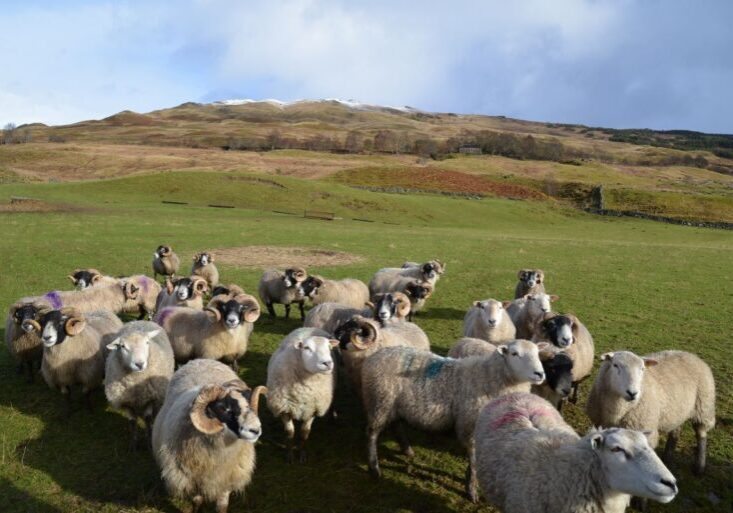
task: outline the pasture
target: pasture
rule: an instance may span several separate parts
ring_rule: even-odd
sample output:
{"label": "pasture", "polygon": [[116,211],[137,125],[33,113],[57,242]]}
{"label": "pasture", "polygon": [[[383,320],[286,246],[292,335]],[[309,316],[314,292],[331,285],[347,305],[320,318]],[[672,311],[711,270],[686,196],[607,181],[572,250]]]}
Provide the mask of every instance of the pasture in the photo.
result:
{"label": "pasture", "polygon": [[[434,350],[442,355],[461,334],[462,316],[474,299],[511,299],[520,267],[541,267],[547,272],[547,291],[561,296],[554,309],[577,314],[594,335],[597,353],[624,348],[643,354],[673,347],[697,353],[712,367],[718,388],[717,425],[710,435],[707,473],[699,479],[691,475],[693,430],[686,426],[671,468],[680,483],[680,494],[670,505],[649,504],[652,512],[731,511],[733,502],[733,360],[729,351],[733,304],[733,235],[730,231],[690,228],[636,220],[593,217],[551,202],[498,199],[468,200],[429,195],[391,195],[357,190],[332,182],[273,176],[195,171],[134,176],[116,180],[46,184],[10,184],[0,186],[0,204],[15,196],[28,196],[45,201],[46,212],[0,212],[0,303],[4,309],[21,296],[71,287],[66,275],[76,267],[95,267],[110,274],[150,273],[152,253],[159,243],[172,244],[186,266],[195,251],[237,247],[239,258],[219,265],[223,283],[237,283],[253,294],[267,258],[248,262],[246,246],[272,246],[274,260],[280,247],[304,248],[357,255],[345,265],[313,266],[308,270],[329,277],[355,277],[367,281],[379,267],[438,257],[448,265],[427,308],[414,319],[428,333]],[[93,414],[79,407],[68,420],[62,416],[62,398],[38,378],[31,386],[20,376],[5,349],[0,354],[0,510],[11,512],[172,512],[189,505],[168,499],[153,458],[147,451],[129,453],[126,419],[106,406],[102,392],[96,393]],[[229,511],[290,512],[493,512],[485,502],[473,506],[463,495],[466,456],[452,435],[408,432],[417,454],[411,462],[404,459],[388,432],[381,439],[383,479],[375,482],[366,471],[364,416],[346,385],[336,394],[341,416],[335,423],[321,418],[314,423],[307,464],[286,465],[282,425],[261,407],[264,433],[257,447],[258,467],[245,497],[234,498]],[[299,319],[270,319],[265,313],[256,323],[248,353],[240,363],[240,376],[251,386],[264,384],[268,357],[286,334],[300,325]],[[569,405],[562,413],[580,433],[590,428],[582,408],[591,383],[583,384],[578,406]],[[344,219],[326,222],[281,214],[272,210],[299,212],[306,208],[332,211]],[[192,202],[188,205],[161,204],[162,199]],[[233,205],[234,209],[209,208],[210,203]]]}

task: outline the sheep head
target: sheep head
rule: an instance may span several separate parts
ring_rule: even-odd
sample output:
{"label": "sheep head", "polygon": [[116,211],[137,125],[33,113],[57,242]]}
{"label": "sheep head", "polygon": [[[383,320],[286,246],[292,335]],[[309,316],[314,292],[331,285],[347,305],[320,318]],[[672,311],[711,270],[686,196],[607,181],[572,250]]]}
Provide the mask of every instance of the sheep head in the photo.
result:
{"label": "sheep head", "polygon": [[339,326],[334,334],[338,340],[342,349],[346,349],[349,343],[357,350],[365,350],[372,346],[376,343],[378,336],[378,329],[372,320],[371,320],[358,315],[353,317],[348,321]]}
{"label": "sheep head", "polygon": [[266,393],[266,387],[258,386],[251,392],[241,380],[233,380],[222,385],[212,384],[203,386],[191,405],[189,417],[194,427],[200,432],[206,435],[216,435],[226,430],[239,439],[252,443],[256,442],[261,433],[261,426],[257,411],[260,396]]}

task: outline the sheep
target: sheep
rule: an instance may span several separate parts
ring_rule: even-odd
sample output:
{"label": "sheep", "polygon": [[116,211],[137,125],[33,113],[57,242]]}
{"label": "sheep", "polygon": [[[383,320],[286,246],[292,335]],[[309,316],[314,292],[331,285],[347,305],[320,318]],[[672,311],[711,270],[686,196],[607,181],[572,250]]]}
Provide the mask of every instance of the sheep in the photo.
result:
{"label": "sheep", "polygon": [[361,396],[362,383],[361,371],[364,361],[384,347],[407,346],[423,351],[430,351],[430,344],[428,338],[421,329],[414,324],[409,322],[391,323],[383,327],[375,320],[356,315],[336,329],[334,334],[335,338],[339,340],[345,371],[352,383],[357,396]]}
{"label": "sheep", "polygon": [[462,337],[450,348],[447,354],[448,358],[464,358],[474,356],[479,356],[493,353],[496,349],[497,346],[491,343],[481,339],[469,337]]}
{"label": "sheep", "polygon": [[372,317],[373,313],[372,308],[368,307],[361,309],[351,308],[337,303],[327,302],[314,306],[308,313],[304,321],[304,327],[317,328],[322,330],[328,333],[333,334],[340,325],[346,322],[356,315],[360,315],[364,317]]}
{"label": "sheep", "polygon": [[573,362],[572,374],[573,378],[572,394],[569,399],[571,403],[577,403],[579,384],[589,377],[593,369],[594,357],[594,341],[589,331],[573,314],[546,313],[536,326],[533,341],[548,341],[554,346],[564,350]]}
{"label": "sheep", "polygon": [[47,311],[41,318],[39,324],[41,328],[41,337],[44,348],[41,369],[41,374],[50,388],[59,390],[66,397],[67,415],[71,413],[71,387],[77,384],[81,385],[81,390],[86,400],[88,408],[92,409],[90,392],[102,384],[105,368],[105,360],[104,351],[105,347],[122,327],[122,322],[113,312],[102,310],[84,313],[74,307]]}
{"label": "sheep", "polygon": [[68,277],[75,287],[79,290],[83,290],[89,287],[98,286],[106,286],[115,284],[119,279],[104,275],[98,270],[91,268],[87,268],[85,269],[75,269]]}
{"label": "sheep", "polygon": [[156,281],[158,275],[174,278],[180,267],[180,259],[170,246],[166,245],[160,245],[155,252],[152,264],[154,274],[154,278]]}
{"label": "sheep", "polygon": [[411,308],[407,320],[412,321],[413,316],[418,312],[423,310],[426,302],[431,296],[434,290],[434,286],[427,282],[419,280],[413,280],[406,284],[403,292],[410,300]]}
{"label": "sheep", "polygon": [[363,282],[357,279],[330,280],[319,276],[308,276],[303,282],[302,286],[304,295],[311,300],[314,306],[326,302],[335,302],[353,308],[361,308],[370,299],[369,290]]}
{"label": "sheep", "polygon": [[295,421],[301,422],[299,456],[301,463],[306,459],[305,445],[310,433],[312,424],[315,418],[324,416],[331,406],[335,387],[334,361],[332,355],[332,348],[338,345],[338,341],[331,339],[327,332],[314,328],[298,328],[285,337],[276,351],[272,355],[267,366],[267,405],[273,415],[281,420],[287,435],[288,461],[292,462],[294,458]]}
{"label": "sheep", "polygon": [[302,268],[296,267],[287,269],[284,272],[276,270],[268,270],[264,272],[259,283],[258,291],[261,299],[267,308],[269,315],[274,318],[276,314],[273,306],[274,302],[285,305],[285,318],[287,319],[290,314],[290,305],[293,303],[298,303],[301,315],[301,319],[305,319],[304,304],[305,298],[302,286],[307,277],[307,271]]}
{"label": "sheep", "polygon": [[174,372],[175,362],[173,352],[167,336],[160,326],[150,321],[136,321],[125,324],[117,333],[113,341],[105,346],[109,352],[106,359],[104,389],[107,400],[113,408],[123,411],[129,422],[131,437],[131,451],[137,448],[138,435],[137,422],[142,418],[148,434],[148,440],[152,440],[152,426],[153,420],[163,403],[169,382]]}
{"label": "sheep", "polygon": [[208,285],[204,278],[196,276],[175,279],[174,281],[167,277],[165,288],[162,289],[156,301],[156,312],[168,306],[186,306],[200,310],[203,309],[203,296],[208,290]]}
{"label": "sheep", "polygon": [[194,513],[198,511],[205,501],[216,501],[217,513],[226,513],[231,492],[242,492],[251,481],[255,465],[255,445],[262,432],[258,411],[260,396],[266,393],[265,387],[259,386],[252,390],[229,368],[222,363],[206,359],[190,361],[173,375],[162,407],[154,422],[153,431],[153,452],[169,493],[177,497],[192,499]]}
{"label": "sheep", "polygon": [[445,264],[439,261],[435,260],[426,263],[420,266],[412,266],[405,268],[383,268],[377,271],[370,281],[369,286],[370,295],[373,296],[380,293],[399,291],[403,292],[408,283],[418,280],[426,282],[433,286],[438,280],[445,270]]}
{"label": "sheep", "polygon": [[220,285],[215,286],[211,292],[212,297],[219,295],[234,295],[245,294],[245,291],[239,286],[235,284],[224,285],[218,284]]}
{"label": "sheep", "polygon": [[386,326],[390,322],[396,322],[403,321],[410,318],[411,312],[411,302],[407,295],[399,292],[393,292],[389,293],[376,294],[372,299],[373,300],[366,303],[372,310],[372,317],[379,321],[382,326]]}
{"label": "sheep", "polygon": [[537,322],[542,319],[545,313],[551,312],[551,303],[559,299],[558,295],[548,295],[544,293],[537,293],[535,294],[528,294],[518,299],[511,301],[506,310],[515,326],[516,330],[516,337],[529,340],[532,339]]}
{"label": "sheep", "polygon": [[528,294],[534,294],[545,293],[544,280],[544,271],[540,269],[522,269],[518,271],[518,278],[519,280],[515,288],[515,299],[518,299]]}
{"label": "sheep", "polygon": [[593,424],[651,431],[648,436],[651,447],[657,447],[660,432],[668,434],[663,459],[668,462],[674,451],[683,424],[688,420],[692,421],[697,441],[696,455],[693,470],[698,476],[705,470],[707,433],[715,426],[715,382],[709,366],[693,353],[669,350],[642,357],[628,351],[606,353],[601,356],[602,364],[589,395],[586,410]]}
{"label": "sheep", "polygon": [[563,402],[571,393],[573,381],[573,371],[574,363],[571,357],[563,351],[548,348],[540,353],[540,359],[542,363],[546,378],[545,382],[537,386],[532,386],[531,392],[547,400],[559,411],[561,411]]}
{"label": "sheep", "polygon": [[206,280],[209,287],[213,287],[219,283],[219,273],[217,268],[214,263],[215,259],[213,254],[206,252],[202,252],[200,253],[196,253],[193,257],[193,264],[191,270],[191,275],[200,276]]}
{"label": "sheep", "polygon": [[233,297],[223,295],[215,296],[203,311],[187,307],[166,307],[156,314],[155,322],[164,328],[169,338],[177,363],[183,363],[196,358],[208,358],[222,361],[231,365],[234,370],[238,370],[238,361],[246,353],[249,337],[253,330],[253,323],[260,317],[260,306],[254,297],[246,294],[241,294]]}
{"label": "sheep", "polygon": [[5,326],[5,342],[10,353],[18,363],[18,374],[22,373],[25,367],[27,371],[29,384],[33,382],[35,370],[39,368],[43,353],[43,347],[40,337],[41,328],[38,322],[43,314],[50,309],[50,304],[38,298],[22,298],[10,307],[7,316]]}
{"label": "sheep", "polygon": [[625,511],[631,495],[647,497],[662,503],[669,503],[678,492],[675,478],[650,447],[644,434],[636,431],[615,428],[602,430],[593,429],[584,437],[579,437],[547,401],[535,395],[524,393],[513,393],[495,399],[483,408],[478,418],[475,429],[477,473],[481,490],[489,502],[505,513],[621,513]]}
{"label": "sheep", "polygon": [[492,299],[488,299],[481,301],[475,301],[464,317],[463,332],[463,336],[467,337],[478,338],[496,344],[511,340],[516,338],[516,329],[511,319],[504,309],[509,305],[508,301],[502,302]]}
{"label": "sheep", "polygon": [[363,363],[361,374],[363,402],[367,415],[367,427],[369,462],[370,472],[376,477],[380,476],[377,448],[378,435],[389,424],[397,420],[400,445],[403,453],[409,457],[413,452],[401,428],[404,422],[421,429],[431,431],[443,431],[454,428],[459,440],[467,450],[469,459],[466,481],[467,493],[473,502],[477,501],[476,467],[473,432],[481,408],[497,395],[518,391],[529,392],[531,384],[539,384],[545,379],[538,353],[546,344],[538,345],[526,340],[517,340],[505,345],[500,345],[492,354],[462,359],[444,358],[429,352],[406,347],[393,347],[382,349],[371,356]]}
{"label": "sheep", "polygon": [[139,313],[141,318],[154,312],[157,298],[161,290],[161,286],[155,280],[143,275],[135,275],[117,281],[114,285],[93,287],[77,291],[51,291],[41,297],[54,308],[71,307],[76,308],[82,312],[88,312],[102,309],[117,313]]}

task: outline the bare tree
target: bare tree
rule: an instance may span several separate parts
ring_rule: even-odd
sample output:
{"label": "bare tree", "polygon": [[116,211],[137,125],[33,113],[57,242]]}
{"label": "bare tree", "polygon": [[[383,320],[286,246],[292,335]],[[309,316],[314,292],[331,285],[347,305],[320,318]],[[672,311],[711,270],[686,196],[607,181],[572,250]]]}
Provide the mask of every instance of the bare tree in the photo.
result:
{"label": "bare tree", "polygon": [[9,122],[3,127],[2,142],[5,144],[11,144],[14,140],[14,135],[16,128],[16,123]]}

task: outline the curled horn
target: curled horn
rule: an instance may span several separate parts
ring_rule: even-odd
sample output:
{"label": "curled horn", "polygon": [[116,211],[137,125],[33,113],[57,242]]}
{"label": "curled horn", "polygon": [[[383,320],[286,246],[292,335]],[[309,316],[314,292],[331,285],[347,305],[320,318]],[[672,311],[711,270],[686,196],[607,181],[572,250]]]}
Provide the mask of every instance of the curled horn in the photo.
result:
{"label": "curled horn", "polygon": [[206,281],[204,278],[198,277],[193,280],[193,284],[194,288],[195,291],[203,294],[204,293],[208,290],[208,286]]}
{"label": "curled horn", "polygon": [[393,295],[394,301],[396,305],[396,313],[399,318],[404,318],[408,316],[410,312],[411,308],[411,304],[409,298],[404,294],[396,291]]}
{"label": "curled horn", "polygon": [[250,406],[255,413],[258,413],[259,402],[261,395],[267,395],[268,389],[264,386],[258,386],[254,388],[250,397]]}
{"label": "curled horn", "polygon": [[123,281],[122,286],[124,293],[126,299],[135,299],[138,297],[139,287],[135,286],[132,282]]}
{"label": "curled horn", "polygon": [[224,388],[218,385],[206,385],[200,391],[192,403],[189,417],[194,427],[199,431],[205,434],[213,435],[222,431],[224,426],[219,420],[208,416],[206,412],[207,406],[212,402],[223,396],[226,392]]}
{"label": "curled horn", "polygon": [[434,290],[434,289],[433,285],[428,282],[424,282],[419,284],[426,289],[426,294],[424,299],[428,298],[433,294]]}
{"label": "curled horn", "polygon": [[296,281],[300,282],[304,281],[307,277],[307,273],[305,269],[301,267],[294,267],[296,268],[292,268],[292,273]]}
{"label": "curled horn", "polygon": [[544,271],[540,269],[536,269],[535,271],[538,275],[538,279],[537,281],[538,283],[542,283],[544,279]]}
{"label": "curled horn", "polygon": [[171,250],[170,246],[166,246],[164,245],[160,253],[159,253],[161,257],[165,256],[169,256],[171,254]]}
{"label": "curled horn", "polygon": [[246,309],[244,313],[244,320],[247,322],[253,323],[260,317],[261,313],[260,305],[254,297],[247,294],[240,294],[236,296],[235,295],[234,300],[243,305]]}
{"label": "curled horn", "polygon": [[221,321],[221,314],[217,308],[211,306],[211,305],[213,301],[209,303],[209,304],[205,309],[204,307],[204,311],[213,315],[215,322],[217,322]]}
{"label": "curled horn", "polygon": [[40,333],[42,329],[40,323],[34,319],[28,319],[24,321],[23,321],[22,325],[25,326],[26,324],[32,326],[34,330]]}
{"label": "curled horn", "polygon": [[439,274],[442,274],[445,270],[446,266],[445,262],[436,259],[435,262],[439,265],[440,269]]}
{"label": "curled horn", "polygon": [[201,255],[201,253],[197,253],[193,255],[192,259],[194,262],[198,261]]}
{"label": "curled horn", "polygon": [[210,253],[206,253],[208,254],[210,263],[213,263],[215,261],[215,257],[214,254]]}
{"label": "curled horn", "polygon": [[72,274],[68,275],[67,276],[72,283],[75,284],[77,282],[75,277],[74,276],[78,270],[75,270]]}
{"label": "curled horn", "polygon": [[571,329],[574,335],[577,335],[578,331],[578,328],[580,321],[574,314],[568,313],[564,316],[570,319],[572,324]]}
{"label": "curled horn", "polygon": [[[369,344],[377,339],[377,330],[371,323],[360,317],[357,317],[357,321],[359,325],[359,331],[353,331],[350,337],[350,342],[359,350],[364,350],[368,348]],[[359,332],[363,329],[367,329],[368,333],[367,337],[362,337]]]}
{"label": "curled horn", "polygon": [[62,308],[60,311],[62,315],[67,316],[68,318],[65,324],[65,330],[68,336],[75,336],[82,332],[86,326],[86,320],[81,312],[75,308]]}

